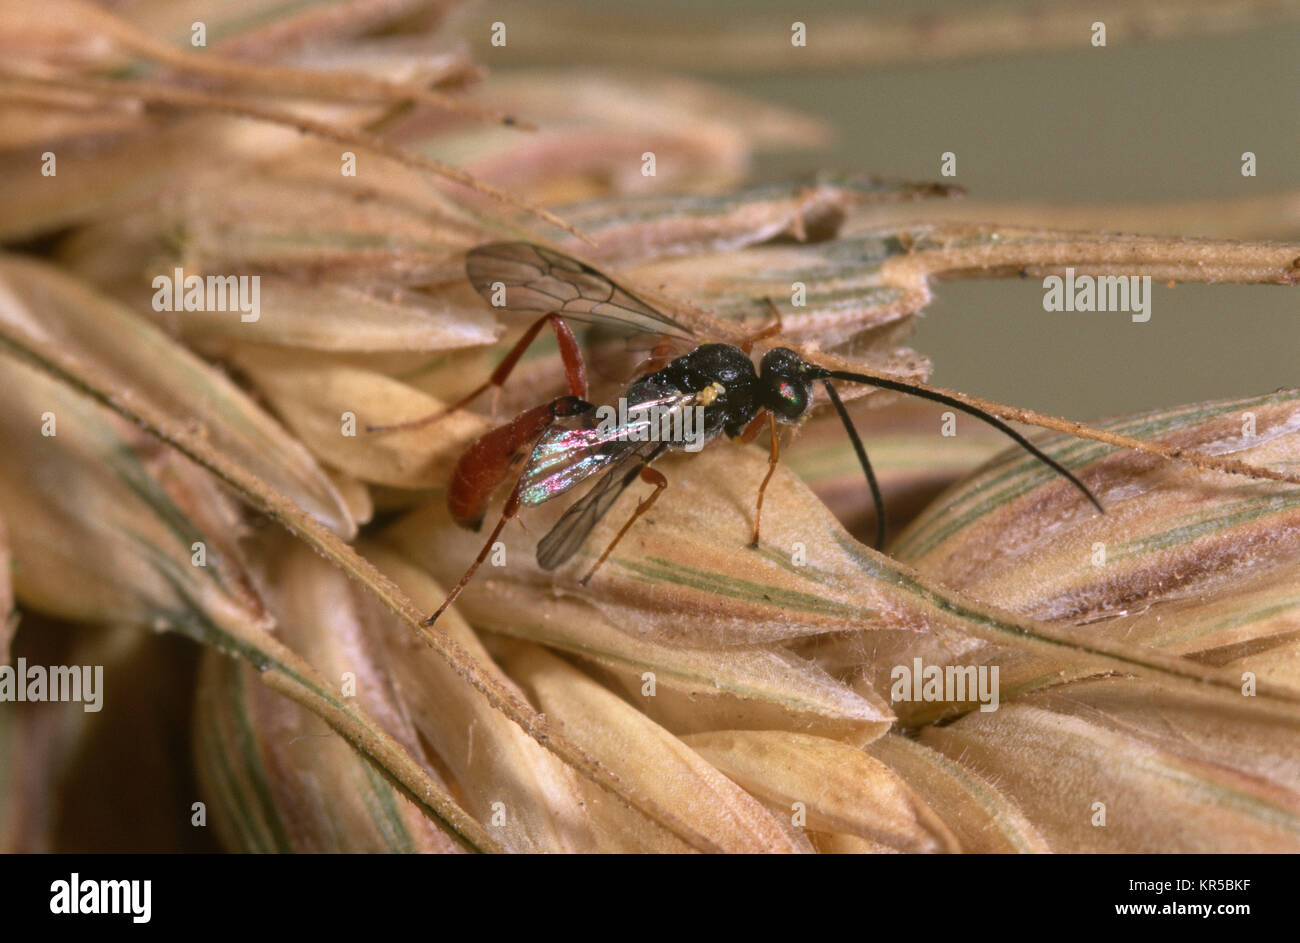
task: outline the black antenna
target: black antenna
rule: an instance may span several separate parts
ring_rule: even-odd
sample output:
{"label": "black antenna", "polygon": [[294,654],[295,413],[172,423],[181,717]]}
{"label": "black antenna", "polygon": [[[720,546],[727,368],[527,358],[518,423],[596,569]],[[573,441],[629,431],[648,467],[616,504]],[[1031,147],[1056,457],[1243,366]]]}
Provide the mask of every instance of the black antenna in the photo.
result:
{"label": "black antenna", "polygon": [[[824,380],[828,378],[848,381],[904,393],[943,404],[978,418],[1004,433],[1023,448],[1073,484],[1091,503],[1103,515],[1105,510],[1095,496],[1065,467],[1042,451],[1009,425],[985,411],[942,393],[913,386],[905,382],[877,376],[870,376],[843,371],[832,370],[810,363],[808,377]],[[832,392],[832,400],[849,430],[860,459],[868,469],[868,479],[875,493],[876,489],[874,478],[865,462],[865,452],[847,420],[843,405]]]}
{"label": "black antenna", "polygon": [[847,432],[869,483],[876,515],[876,532],[873,548],[879,550],[883,549],[886,527],[884,504],[877,480],[860,437],[840,397],[828,379],[822,379],[825,389]]}

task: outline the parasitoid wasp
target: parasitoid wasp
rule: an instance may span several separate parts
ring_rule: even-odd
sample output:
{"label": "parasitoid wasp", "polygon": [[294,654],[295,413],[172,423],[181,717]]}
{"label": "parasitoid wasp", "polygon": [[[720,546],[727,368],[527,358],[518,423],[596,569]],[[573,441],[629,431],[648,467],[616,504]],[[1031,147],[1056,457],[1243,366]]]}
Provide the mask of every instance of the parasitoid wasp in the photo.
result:
{"label": "parasitoid wasp", "polygon": [[[763,496],[779,458],[777,423],[797,424],[810,412],[815,384],[820,382],[846,430],[876,505],[876,549],[884,543],[885,519],[880,489],[862,441],[832,380],[845,381],[913,395],[968,413],[997,428],[1068,481],[1102,513],[1101,503],[1072,473],[996,416],[938,391],[879,374],[835,369],[813,363],[786,346],[767,349],[756,368],[750,353],[753,343],[772,333],[769,328],[743,344],[703,343],[690,328],[672,319],[591,266],[553,250],[525,242],[485,244],[468,252],[465,271],[473,287],[496,308],[539,315],[486,382],[441,413],[398,426],[372,427],[371,432],[422,425],[465,405],[489,388],[499,389],[529,346],[548,324],[556,334],[569,393],[525,412],[480,437],[457,461],[447,493],[449,511],[458,524],[478,531],[492,495],[525,449],[528,456],[497,522],[479,554],[439,609],[424,621],[432,625],[470,581],[506,525],[522,508],[551,501],[599,475],[593,487],[570,507],[537,545],[537,562],[544,570],[556,569],[571,558],[624,491],[638,478],[653,487],[581,580],[586,584],[628,531],[667,487],[667,479],[651,465],[667,451],[684,447],[680,438],[653,434],[665,428],[681,428],[680,419],[691,410],[701,419],[700,438],[707,441],[722,435],[749,442],[766,422],[771,436],[769,468],[758,490],[752,544],[758,546]],[[567,320],[618,326],[660,336],[652,366],[625,389],[619,421],[595,423],[597,407],[588,402],[586,371],[580,347]],[[691,348],[676,357],[667,356],[672,344]]]}

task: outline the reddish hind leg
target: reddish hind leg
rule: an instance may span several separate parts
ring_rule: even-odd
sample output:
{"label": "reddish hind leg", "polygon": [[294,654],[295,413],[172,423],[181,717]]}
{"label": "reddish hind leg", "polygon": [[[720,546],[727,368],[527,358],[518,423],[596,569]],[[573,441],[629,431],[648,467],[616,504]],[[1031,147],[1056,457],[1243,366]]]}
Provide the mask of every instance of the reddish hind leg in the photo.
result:
{"label": "reddish hind leg", "polygon": [[[521,414],[509,423],[493,430],[481,437],[458,461],[448,488],[447,501],[453,519],[462,526],[479,529],[490,497],[505,476],[515,455],[523,448],[536,439],[557,419],[582,414],[593,407],[576,396],[566,396]],[[477,557],[436,612],[424,620],[424,625],[432,625],[460,594],[491,551],[507,522],[517,514],[520,504],[519,487],[516,483],[498,521]]]}
{"label": "reddish hind leg", "polygon": [[437,610],[422,621],[423,626],[432,626],[443,613],[458,597],[491,551],[507,522],[515,516],[520,504],[517,485],[507,502],[499,519],[477,557]]}
{"label": "reddish hind leg", "polygon": [[528,348],[536,339],[543,328],[549,323],[555,334],[565,369],[567,388],[572,395],[585,399],[587,392],[586,370],[579,345],[570,327],[558,314],[548,314],[537,321],[524,333],[493,372],[488,380],[454,403],[442,410],[417,419],[395,424],[367,426],[367,432],[373,433],[420,428],[435,422],[465,407],[489,388],[499,391]]}

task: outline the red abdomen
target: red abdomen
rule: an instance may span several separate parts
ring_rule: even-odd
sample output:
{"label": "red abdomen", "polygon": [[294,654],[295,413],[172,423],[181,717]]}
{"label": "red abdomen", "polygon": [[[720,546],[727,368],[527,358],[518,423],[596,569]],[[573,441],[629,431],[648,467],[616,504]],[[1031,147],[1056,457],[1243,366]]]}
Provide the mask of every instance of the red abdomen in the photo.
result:
{"label": "red abdomen", "polygon": [[514,457],[526,446],[530,445],[557,417],[574,415],[591,407],[578,397],[567,396],[519,414],[515,419],[484,434],[457,460],[447,492],[447,504],[452,517],[460,526],[475,530],[480,527],[492,495],[504,478]]}

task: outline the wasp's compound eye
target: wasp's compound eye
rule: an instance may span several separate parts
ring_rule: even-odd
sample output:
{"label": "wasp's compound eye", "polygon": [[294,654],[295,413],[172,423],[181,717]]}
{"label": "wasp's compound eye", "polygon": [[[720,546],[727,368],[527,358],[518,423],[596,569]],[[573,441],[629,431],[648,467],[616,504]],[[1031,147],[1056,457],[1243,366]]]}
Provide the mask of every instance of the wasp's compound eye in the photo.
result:
{"label": "wasp's compound eye", "polygon": [[781,408],[774,410],[780,414],[782,418],[797,419],[806,411],[808,404],[808,391],[805,385],[790,380],[782,380],[777,383],[775,393]]}

